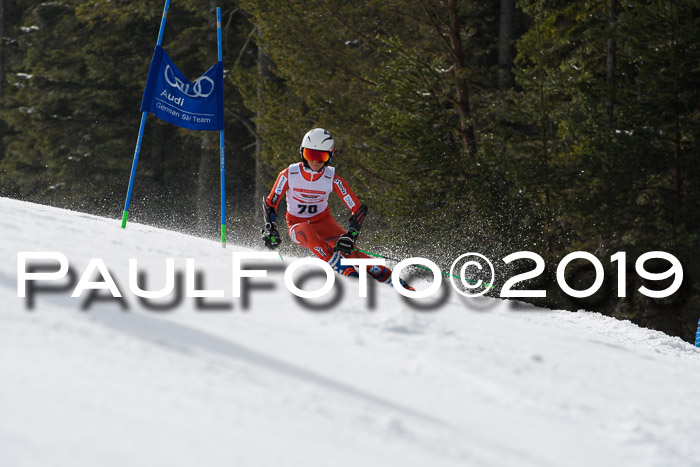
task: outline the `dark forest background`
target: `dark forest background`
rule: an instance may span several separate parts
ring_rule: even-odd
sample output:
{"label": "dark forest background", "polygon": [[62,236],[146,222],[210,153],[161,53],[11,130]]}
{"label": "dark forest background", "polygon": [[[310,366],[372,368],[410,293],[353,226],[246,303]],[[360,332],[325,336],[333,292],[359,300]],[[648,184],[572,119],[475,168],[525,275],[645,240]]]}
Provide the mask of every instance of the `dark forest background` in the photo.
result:
{"label": "dark forest background", "polygon": [[[306,130],[319,125],[335,133],[338,151],[333,163],[371,210],[361,245],[387,255],[430,257],[446,270],[458,255],[471,250],[487,255],[498,267],[498,287],[511,275],[534,267],[525,260],[507,266],[499,259],[518,250],[531,250],[545,257],[546,273],[523,286],[547,289],[549,297],[532,301],[548,307],[599,311],[692,340],[700,311],[700,243],[700,1],[629,1],[285,0],[173,0],[162,44],[181,70],[193,80],[217,61],[215,6],[222,6],[226,112],[227,205],[230,241],[259,246],[260,202],[278,171],[297,159],[299,142]],[[120,218],[138,131],[140,101],[162,14],[163,2],[141,0],[101,2],[81,0],[51,1],[0,0],[0,195]],[[218,134],[189,132],[148,118],[129,219],[215,238],[218,234]],[[557,261],[577,249],[595,254],[605,267],[606,284],[597,295],[578,301],[561,293],[554,280]],[[670,252],[681,260],[686,274],[682,289],[668,299],[650,299],[636,291],[643,283],[633,268],[637,256],[654,249]],[[628,298],[617,298],[617,265],[609,260],[619,250],[627,253]],[[583,290],[593,282],[592,269],[579,261],[569,270],[571,286]],[[646,269],[664,271],[668,262],[648,263]],[[335,209],[342,226],[348,214]],[[287,240],[283,251],[295,251]]]}

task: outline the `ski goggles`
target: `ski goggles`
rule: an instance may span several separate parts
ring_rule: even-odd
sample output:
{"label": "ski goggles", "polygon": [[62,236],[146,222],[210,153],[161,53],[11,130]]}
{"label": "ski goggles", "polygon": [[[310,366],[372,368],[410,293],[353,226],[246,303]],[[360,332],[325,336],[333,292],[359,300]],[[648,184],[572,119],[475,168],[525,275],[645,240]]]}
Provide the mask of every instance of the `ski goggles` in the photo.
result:
{"label": "ski goggles", "polygon": [[302,153],[303,158],[308,161],[327,162],[330,158],[330,152],[326,151],[322,151],[308,148],[303,148]]}

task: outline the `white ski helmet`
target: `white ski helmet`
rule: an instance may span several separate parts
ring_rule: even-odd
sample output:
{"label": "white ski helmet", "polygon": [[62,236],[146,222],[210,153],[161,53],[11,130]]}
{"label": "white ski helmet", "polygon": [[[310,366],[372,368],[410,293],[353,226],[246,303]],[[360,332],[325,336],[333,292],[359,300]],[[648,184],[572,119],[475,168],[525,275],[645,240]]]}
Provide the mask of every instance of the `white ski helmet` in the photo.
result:
{"label": "white ski helmet", "polygon": [[329,155],[328,160],[325,161],[324,166],[329,164],[334,153],[335,145],[333,136],[329,131],[322,128],[314,128],[306,133],[303,138],[300,147],[300,157],[305,166],[308,166],[307,158],[304,157],[304,149],[309,149],[314,151],[312,152],[327,152]]}

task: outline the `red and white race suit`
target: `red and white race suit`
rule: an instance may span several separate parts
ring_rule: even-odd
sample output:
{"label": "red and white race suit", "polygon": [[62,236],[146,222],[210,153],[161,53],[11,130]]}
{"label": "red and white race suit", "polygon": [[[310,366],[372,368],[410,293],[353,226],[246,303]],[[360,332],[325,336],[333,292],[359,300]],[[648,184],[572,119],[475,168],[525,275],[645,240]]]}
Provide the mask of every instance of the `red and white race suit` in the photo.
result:
{"label": "red and white race suit", "polygon": [[[331,215],[328,203],[330,193],[335,192],[354,215],[361,204],[355,194],[344,179],[336,175],[334,167],[326,166],[319,172],[313,172],[300,162],[291,165],[280,173],[266,201],[267,205],[276,210],[282,197],[286,194],[287,204],[286,219],[290,238],[296,244],[309,249],[322,260],[329,261],[333,253],[333,248],[337,240],[346,230],[341,227]],[[368,258],[368,255],[356,251],[346,257]]]}

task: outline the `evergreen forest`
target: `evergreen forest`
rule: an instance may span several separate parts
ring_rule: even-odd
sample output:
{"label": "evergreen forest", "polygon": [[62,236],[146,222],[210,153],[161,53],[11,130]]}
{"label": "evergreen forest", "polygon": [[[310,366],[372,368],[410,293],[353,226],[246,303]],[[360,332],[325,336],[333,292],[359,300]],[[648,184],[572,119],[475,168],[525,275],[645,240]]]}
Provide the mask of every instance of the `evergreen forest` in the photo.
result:
{"label": "evergreen forest", "polygon": [[[300,139],[311,127],[329,128],[337,142],[333,164],[370,210],[360,240],[361,247],[396,258],[418,256],[432,259],[445,271],[461,253],[480,252],[496,265],[496,289],[514,275],[532,270],[535,264],[524,259],[506,265],[501,258],[518,251],[533,251],[545,259],[545,271],[519,288],[547,290],[547,297],[528,299],[534,304],[559,309],[596,311],[693,340],[700,311],[700,0],[481,0],[171,0],[162,47],[191,80],[217,62],[215,7],[222,7],[228,227],[230,242],[260,248],[261,202],[281,169],[298,160]],[[112,217],[118,230],[138,132],[141,99],[164,5],[153,0],[59,1],[0,0],[0,195]],[[148,117],[129,219],[216,239],[219,232],[219,135],[214,132],[191,132]],[[556,265],[567,254],[576,251],[592,252],[604,266],[606,282],[594,296],[577,300],[562,292],[556,282]],[[669,298],[651,298],[637,292],[642,285],[659,291],[671,282],[642,279],[634,267],[638,257],[650,251],[665,251],[680,259],[684,272],[683,286]],[[571,287],[584,290],[594,282],[595,269],[580,259],[566,270]],[[342,227],[350,216],[337,199],[331,208]],[[660,259],[644,265],[650,273],[664,273],[670,264]],[[284,236],[283,254],[308,255]],[[626,297],[619,297],[619,271],[626,266]],[[617,252],[626,252],[623,261],[610,261]]]}

